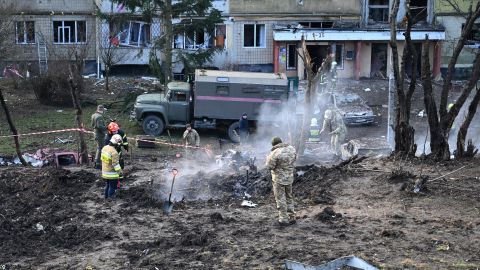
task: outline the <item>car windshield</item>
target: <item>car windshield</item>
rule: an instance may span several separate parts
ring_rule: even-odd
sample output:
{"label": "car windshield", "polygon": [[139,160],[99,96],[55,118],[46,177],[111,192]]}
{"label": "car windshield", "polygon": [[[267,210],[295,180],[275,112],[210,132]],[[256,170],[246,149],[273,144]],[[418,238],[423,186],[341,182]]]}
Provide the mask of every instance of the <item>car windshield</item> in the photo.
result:
{"label": "car windshield", "polygon": [[349,93],[345,93],[343,94],[337,94],[336,97],[335,95],[337,104],[346,105],[363,104],[363,102],[359,95]]}

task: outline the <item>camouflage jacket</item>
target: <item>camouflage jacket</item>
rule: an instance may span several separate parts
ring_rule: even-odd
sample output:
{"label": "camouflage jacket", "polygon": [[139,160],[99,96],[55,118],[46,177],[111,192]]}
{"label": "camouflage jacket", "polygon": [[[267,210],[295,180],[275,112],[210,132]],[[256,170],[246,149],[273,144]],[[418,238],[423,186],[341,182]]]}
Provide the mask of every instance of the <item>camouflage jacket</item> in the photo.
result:
{"label": "camouflage jacket", "polygon": [[336,110],[332,110],[332,119],[328,119],[326,118],[324,119],[323,128],[321,129],[326,129],[330,132],[331,132],[335,134],[342,134],[346,135],[346,127],[342,116],[340,112]]}
{"label": "camouflage jacket", "polygon": [[294,177],[294,163],[297,157],[295,148],[287,143],[281,143],[273,146],[270,153],[267,157],[266,162],[267,169],[271,170],[272,177],[272,181],[282,185],[289,185],[293,183]]}
{"label": "camouflage jacket", "polygon": [[188,132],[188,130],[185,131],[183,135],[183,138],[187,146],[194,146],[198,147],[200,144],[200,138],[198,133],[195,129],[191,129],[191,132]]}
{"label": "camouflage jacket", "polygon": [[98,141],[98,139],[103,140],[105,136],[107,129],[105,123],[104,117],[101,113],[95,112],[91,117],[91,125],[95,132],[95,137]]}

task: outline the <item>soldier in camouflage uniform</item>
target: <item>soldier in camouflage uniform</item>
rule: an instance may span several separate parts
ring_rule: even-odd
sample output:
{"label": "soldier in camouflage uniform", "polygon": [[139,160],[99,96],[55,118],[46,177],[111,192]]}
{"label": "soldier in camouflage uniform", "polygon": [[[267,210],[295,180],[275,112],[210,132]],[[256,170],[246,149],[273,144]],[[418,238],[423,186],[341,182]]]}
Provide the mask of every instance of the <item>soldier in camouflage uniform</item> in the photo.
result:
{"label": "soldier in camouflage uniform", "polygon": [[324,116],[324,120],[322,129],[319,133],[323,133],[327,128],[331,137],[331,148],[335,155],[339,157],[341,156],[341,145],[345,139],[346,133],[346,127],[344,123],[343,118],[341,114],[338,110],[334,109],[326,109]]}
{"label": "soldier in camouflage uniform", "polygon": [[101,151],[102,149],[105,145],[104,141],[105,135],[107,132],[107,128],[105,123],[104,114],[105,110],[106,112],[106,108],[102,105],[98,105],[97,108],[96,112],[91,116],[91,125],[94,130],[95,134],[95,139],[97,146],[95,158],[95,168],[100,169],[101,165],[100,159],[101,155]]}
{"label": "soldier in camouflage uniform", "polygon": [[186,129],[183,135],[183,139],[185,142],[185,154],[186,158],[191,158],[194,152],[195,148],[191,148],[194,147],[199,147],[200,145],[200,138],[198,132],[194,129],[192,128],[190,124],[186,124]]}
{"label": "soldier in camouflage uniform", "polygon": [[279,219],[278,221],[281,226],[295,223],[295,215],[293,201],[292,185],[294,178],[294,163],[296,159],[296,151],[294,147],[286,143],[282,143],[282,140],[278,137],[274,137],[272,140],[272,148],[270,154],[267,156],[266,163],[267,168],[271,171],[273,190],[279,215]]}

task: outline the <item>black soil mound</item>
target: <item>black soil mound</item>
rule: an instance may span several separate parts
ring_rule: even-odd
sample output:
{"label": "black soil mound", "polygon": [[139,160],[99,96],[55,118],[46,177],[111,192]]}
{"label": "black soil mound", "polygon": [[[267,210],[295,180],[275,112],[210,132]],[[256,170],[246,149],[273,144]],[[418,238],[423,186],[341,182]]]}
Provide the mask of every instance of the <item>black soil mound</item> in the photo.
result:
{"label": "black soil mound", "polygon": [[85,171],[72,172],[51,167],[44,169],[8,169],[0,171],[0,252],[5,261],[23,256],[36,256],[41,261],[43,255],[55,248],[71,248],[81,245],[83,249],[95,244],[95,240],[110,237],[101,226],[76,225],[89,220],[88,216],[79,204],[84,201],[89,193],[89,189],[97,178],[95,174]]}

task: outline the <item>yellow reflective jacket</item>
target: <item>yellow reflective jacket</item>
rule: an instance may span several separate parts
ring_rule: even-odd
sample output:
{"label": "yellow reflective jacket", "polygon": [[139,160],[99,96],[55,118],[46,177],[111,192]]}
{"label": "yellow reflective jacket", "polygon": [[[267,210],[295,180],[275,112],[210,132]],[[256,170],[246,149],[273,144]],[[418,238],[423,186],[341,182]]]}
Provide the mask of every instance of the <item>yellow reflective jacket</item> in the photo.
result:
{"label": "yellow reflective jacket", "polygon": [[102,178],[106,180],[119,179],[120,177],[120,173],[122,173],[122,170],[119,163],[119,154],[116,149],[112,146],[111,145],[107,145],[102,148],[101,154],[102,168]]}

